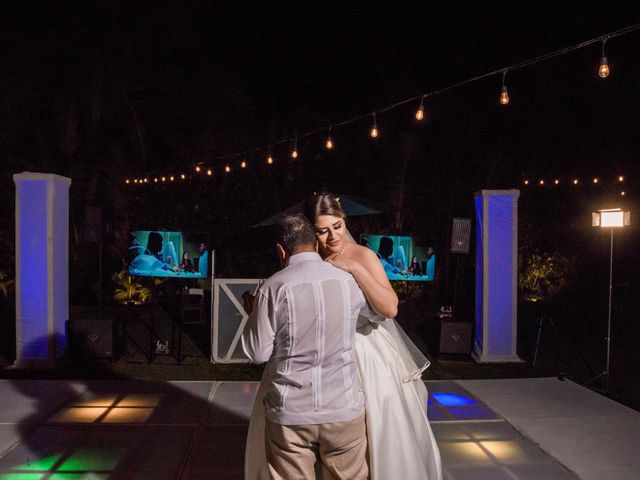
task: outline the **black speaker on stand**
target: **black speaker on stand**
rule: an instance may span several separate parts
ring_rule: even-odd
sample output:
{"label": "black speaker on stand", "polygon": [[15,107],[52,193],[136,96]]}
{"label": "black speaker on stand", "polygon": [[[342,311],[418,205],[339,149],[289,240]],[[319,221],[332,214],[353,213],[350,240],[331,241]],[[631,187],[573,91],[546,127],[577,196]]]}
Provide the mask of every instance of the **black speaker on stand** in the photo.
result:
{"label": "black speaker on stand", "polygon": [[438,354],[469,355],[471,351],[472,344],[473,326],[471,322],[458,319],[451,317],[439,317],[436,323],[436,331],[433,337],[438,343],[435,350]]}
{"label": "black speaker on stand", "polygon": [[74,358],[97,359],[105,359],[111,361],[117,360],[122,352],[123,348],[123,340],[122,329],[118,322],[111,316],[105,315],[89,316],[82,318],[75,318],[67,321],[67,334],[69,341],[70,352]]}
{"label": "black speaker on stand", "polygon": [[468,255],[470,251],[471,218],[453,218],[452,224],[451,245],[451,253],[456,254],[456,265],[453,295],[453,312],[456,312],[457,295],[460,260],[460,255]]}

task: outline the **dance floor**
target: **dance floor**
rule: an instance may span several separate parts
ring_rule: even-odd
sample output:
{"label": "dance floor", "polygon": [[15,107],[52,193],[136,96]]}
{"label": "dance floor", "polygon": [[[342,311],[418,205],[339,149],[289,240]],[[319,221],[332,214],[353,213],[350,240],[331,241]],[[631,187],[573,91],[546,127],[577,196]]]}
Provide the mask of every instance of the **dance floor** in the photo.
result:
{"label": "dance floor", "polygon": [[[153,479],[242,479],[244,447],[248,421],[257,386],[256,382],[183,382],[0,380],[0,480]],[[430,393],[429,414],[442,457],[445,480],[485,480],[640,479],[640,414],[574,383],[550,378],[536,379],[452,381],[428,381],[427,386]]]}

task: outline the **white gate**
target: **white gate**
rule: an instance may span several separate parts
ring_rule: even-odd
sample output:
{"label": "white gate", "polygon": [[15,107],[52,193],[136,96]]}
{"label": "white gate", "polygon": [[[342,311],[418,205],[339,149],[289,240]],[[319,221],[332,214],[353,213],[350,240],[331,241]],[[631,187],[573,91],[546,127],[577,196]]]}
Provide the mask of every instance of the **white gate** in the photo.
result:
{"label": "white gate", "polygon": [[243,308],[242,294],[247,291],[254,294],[262,280],[258,279],[214,279],[212,301],[212,308],[213,316],[211,338],[211,362],[216,363],[248,363],[249,361],[242,349],[240,338],[248,317]]}

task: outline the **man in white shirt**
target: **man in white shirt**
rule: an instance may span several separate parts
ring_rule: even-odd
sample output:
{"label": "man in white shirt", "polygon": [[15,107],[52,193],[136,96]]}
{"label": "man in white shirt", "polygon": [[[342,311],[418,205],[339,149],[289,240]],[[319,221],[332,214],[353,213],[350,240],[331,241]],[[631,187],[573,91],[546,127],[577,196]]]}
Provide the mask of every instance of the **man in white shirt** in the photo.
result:
{"label": "man in white shirt", "polygon": [[364,398],[360,385],[353,352],[357,317],[365,304],[364,296],[351,275],[324,262],[316,251],[315,230],[303,215],[284,217],[279,226],[279,239],[276,245],[283,269],[265,281],[257,291],[250,317],[242,335],[242,346],[248,357],[255,363],[267,363],[265,373],[270,383],[263,400],[266,414],[266,453],[270,476],[275,479],[314,479],[314,466],[317,456],[322,460],[324,479],[365,479],[369,476],[366,455],[367,447],[364,414]]}

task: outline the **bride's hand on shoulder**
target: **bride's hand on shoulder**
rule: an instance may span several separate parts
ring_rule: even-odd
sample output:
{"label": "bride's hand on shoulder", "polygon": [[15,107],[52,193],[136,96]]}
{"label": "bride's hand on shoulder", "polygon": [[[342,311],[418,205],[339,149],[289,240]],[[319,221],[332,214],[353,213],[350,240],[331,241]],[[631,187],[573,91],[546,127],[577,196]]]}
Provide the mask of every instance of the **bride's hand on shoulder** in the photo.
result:
{"label": "bride's hand on shoulder", "polygon": [[324,260],[332,265],[348,273],[353,273],[355,266],[356,262],[352,259],[338,252],[329,256]]}

